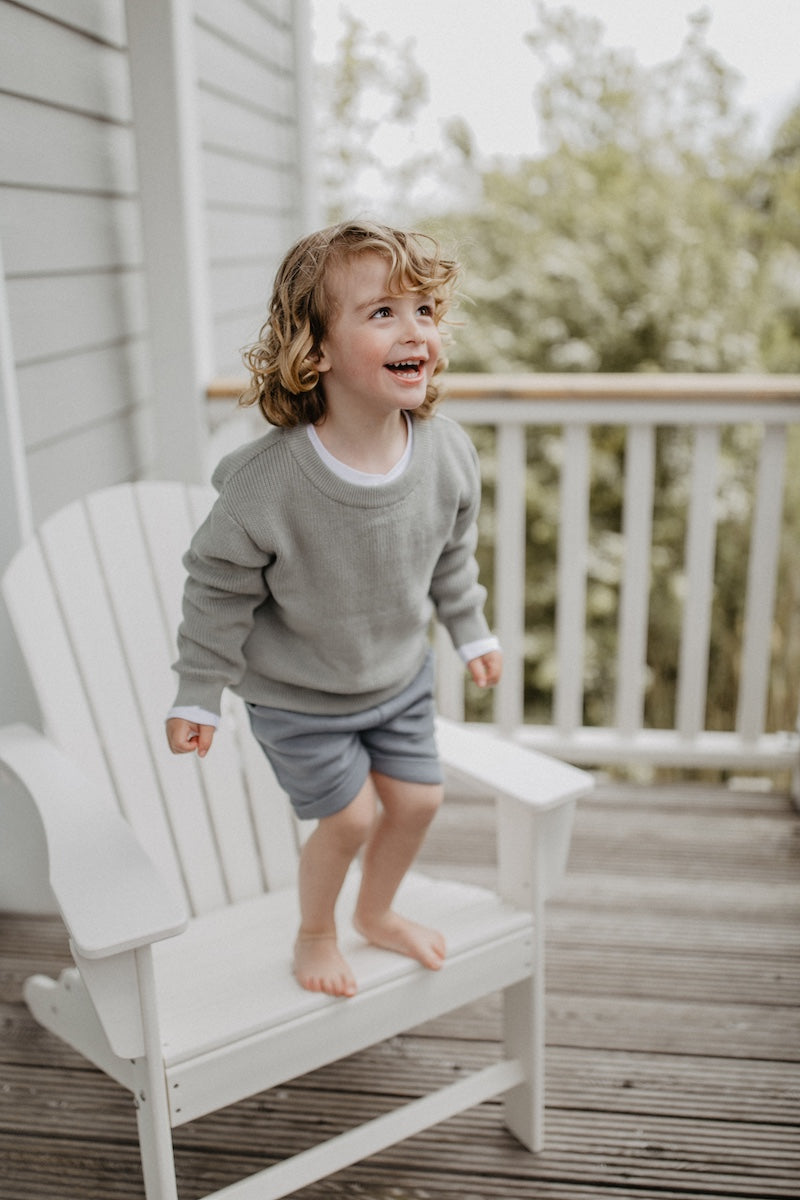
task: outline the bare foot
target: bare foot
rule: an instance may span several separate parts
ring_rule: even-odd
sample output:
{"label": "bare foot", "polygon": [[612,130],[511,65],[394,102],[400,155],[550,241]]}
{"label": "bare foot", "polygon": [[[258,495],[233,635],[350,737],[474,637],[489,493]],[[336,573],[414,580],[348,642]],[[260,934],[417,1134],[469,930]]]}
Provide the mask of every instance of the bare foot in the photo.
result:
{"label": "bare foot", "polygon": [[446,954],[445,942],[442,933],[411,921],[390,910],[381,917],[353,917],[356,930],[371,943],[380,947],[415,959],[430,970],[439,970],[443,964]]}
{"label": "bare foot", "polygon": [[313,992],[321,992],[331,996],[350,997],[356,995],[357,985],[349,967],[338,948],[336,934],[304,934],[300,932],[296,940],[293,967],[295,978],[302,987]]}

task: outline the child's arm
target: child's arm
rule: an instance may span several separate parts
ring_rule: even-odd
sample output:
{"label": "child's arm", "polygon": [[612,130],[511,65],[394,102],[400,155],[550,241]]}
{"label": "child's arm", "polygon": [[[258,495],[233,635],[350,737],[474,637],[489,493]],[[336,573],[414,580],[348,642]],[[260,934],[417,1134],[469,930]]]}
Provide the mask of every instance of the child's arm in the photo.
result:
{"label": "child's arm", "polygon": [[474,681],[481,687],[491,686],[499,680],[502,657],[497,639],[491,636],[483,611],[487,591],[479,582],[479,570],[475,555],[478,536],[477,520],[480,504],[480,474],[477,453],[462,431],[461,450],[467,449],[467,461],[463,463],[464,474],[460,484],[460,496],[457,514],[448,539],[442,550],[433,572],[430,591],[438,620],[445,627]]}
{"label": "child's arm", "polygon": [[198,745],[190,744],[188,728],[199,738],[199,730],[211,725],[210,715],[219,713],[222,691],[239,683],[246,670],[244,645],[252,628],[255,610],[269,595],[264,571],[276,556],[256,543],[239,521],[227,512],[221,496],[195,535],[183,561],[187,573],[183,601],[183,619],[178,631],[178,661],[174,665],[179,677],[179,685],[168,720],[175,718],[188,722],[170,744],[176,753],[210,747],[210,737],[206,734]]}
{"label": "child's arm", "polygon": [[468,661],[467,668],[474,682],[480,687],[487,687],[496,685],[501,677],[503,659],[502,652],[498,650],[494,650]]}
{"label": "child's arm", "polygon": [[171,751],[176,754],[190,753],[196,750],[200,758],[204,758],[211,746],[215,732],[215,726],[191,722],[182,718],[175,717],[167,720],[166,724],[167,738]]}

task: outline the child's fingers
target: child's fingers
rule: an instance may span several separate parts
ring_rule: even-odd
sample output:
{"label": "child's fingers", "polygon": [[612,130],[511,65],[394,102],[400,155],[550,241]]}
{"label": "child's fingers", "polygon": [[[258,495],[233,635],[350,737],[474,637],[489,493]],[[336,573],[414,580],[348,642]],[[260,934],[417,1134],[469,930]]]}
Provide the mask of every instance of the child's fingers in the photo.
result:
{"label": "child's fingers", "polygon": [[215,727],[210,725],[199,725],[197,728],[196,745],[198,756],[202,758],[205,757],[211,747],[215,731]]}
{"label": "child's fingers", "polygon": [[486,673],[487,685],[492,686],[498,683],[502,672],[502,653],[498,650],[489,652],[483,659]]}
{"label": "child's fingers", "polygon": [[181,718],[171,718],[166,722],[168,743],[173,753],[184,754],[197,751],[200,757],[205,757],[212,743],[215,727],[187,721]]}
{"label": "child's fingers", "polygon": [[191,742],[191,727],[188,721],[178,718],[172,718],[166,721],[166,733],[169,746],[174,754],[186,753],[193,749]]}
{"label": "child's fingers", "polygon": [[472,659],[468,664],[468,669],[472,679],[477,686],[481,687],[485,687],[487,682],[487,677],[485,667],[481,658]]}
{"label": "child's fingers", "polygon": [[468,669],[475,684],[482,688],[489,686],[492,682],[490,665],[487,660],[487,656],[484,655],[474,659],[468,664]]}
{"label": "child's fingers", "polygon": [[493,686],[497,683],[500,677],[502,666],[502,654],[498,651],[493,651],[474,659],[468,663],[468,669],[473,680],[479,687]]}

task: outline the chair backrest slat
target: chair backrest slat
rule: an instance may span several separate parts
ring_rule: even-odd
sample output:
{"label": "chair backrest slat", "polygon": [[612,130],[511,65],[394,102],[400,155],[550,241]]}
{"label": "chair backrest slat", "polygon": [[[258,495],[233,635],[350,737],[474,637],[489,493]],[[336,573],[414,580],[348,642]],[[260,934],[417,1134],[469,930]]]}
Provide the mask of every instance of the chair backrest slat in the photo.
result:
{"label": "chair backrest slat", "polygon": [[[46,521],[37,544],[23,548],[9,573],[10,609],[38,691],[49,733],[69,752],[74,752],[104,787],[112,786],[121,809],[161,868],[183,891],[191,910],[198,914],[283,883],[296,867],[296,840],[286,800],[263,762],[257,784],[242,759],[236,720],[225,722],[206,761],[171,756],[164,737],[164,717],[176,685],[171,671],[184,575],[181,560],[200,511],[209,507],[209,491],[176,484],[147,483],[113,488],[86,498]],[[28,585],[43,580],[47,583],[35,612],[29,612]],[[41,645],[31,621],[48,624]]]}
{"label": "chair backrest slat", "polygon": [[58,745],[69,748],[85,771],[102,790],[113,791],[114,786],[83,687],[83,683],[66,629],[54,585],[39,542],[34,540],[15,556],[3,579],[3,594],[38,700],[45,731]]}
{"label": "chair backrest slat", "polygon": [[[118,488],[88,498],[87,503],[102,577],[105,582],[127,672],[128,686],[141,715],[142,727],[156,775],[163,811],[170,827],[192,909],[198,912],[222,906],[229,898],[219,857],[217,835],[209,812],[203,780],[194,760],[185,763],[164,752],[164,715],[175,685],[169,668],[174,655],[155,578],[152,561],[140,518],[133,488]],[[162,509],[162,525],[169,520],[172,504]]]}
{"label": "chair backrest slat", "polygon": [[[263,753],[252,734],[244,704],[228,693],[223,702],[226,732],[235,738],[249,798],[254,835],[254,844],[258,847],[263,874],[270,890],[290,886],[296,879],[298,849],[300,832],[287,797],[279,785]],[[314,822],[305,822],[305,828],[308,833]]]}
{"label": "chair backrest slat", "polygon": [[[244,703],[230,693],[226,693],[223,699],[223,724],[215,737],[214,754],[217,762],[222,763],[222,752],[217,757],[217,750],[224,750],[228,761],[235,760],[242,775],[242,791],[236,794],[237,803],[248,810],[254,833],[252,844],[259,856],[261,873],[269,889],[275,889],[293,884],[296,876],[299,831],[290,805],[252,734]],[[213,489],[196,487],[186,490],[192,532],[200,525],[207,515],[215,496]],[[223,789],[220,794],[226,797],[226,805],[233,802],[232,792]],[[205,766],[211,764],[212,755],[208,755]],[[181,574],[179,595],[183,587],[183,578]],[[180,616],[178,609],[175,628]]]}
{"label": "chair backrest slat", "polygon": [[[191,908],[199,912],[225,903],[225,890],[216,860],[214,840],[204,813],[204,801],[193,764],[185,771],[176,759],[160,754],[155,742],[157,724],[163,725],[163,696],[168,695],[169,658],[166,653],[160,614],[148,594],[145,557],[119,493],[113,493],[96,507],[91,525],[85,504],[73,504],[46,523],[41,532],[42,545],[54,579],[93,715],[123,813],[133,823],[151,855],[162,853],[169,829]],[[155,819],[157,805],[162,819]]]}
{"label": "chair backrest slat", "polygon": [[[213,750],[198,768],[206,812],[213,829],[227,895],[233,901],[262,893],[268,878],[262,866],[252,826],[249,797],[242,771],[241,757],[226,721],[215,737]],[[176,658],[175,635],[180,620],[184,573],[181,560],[196,527],[208,512],[214,495],[210,488],[184,488],[179,485],[151,483],[136,488],[137,508],[157,583],[164,616],[167,644],[163,660],[167,665]],[[175,677],[170,675],[166,695],[168,705],[176,686]],[[160,736],[163,741],[164,702],[159,710]]]}
{"label": "chair backrest slat", "polygon": [[[140,660],[132,661],[121,636],[121,627],[114,613],[112,592],[85,504],[77,502],[50,519],[41,529],[40,540],[82,682],[85,696],[121,810],[137,830],[146,847],[164,869],[169,861],[174,873],[179,866],[170,848],[172,823],[165,823],[163,807],[158,801],[160,787],[146,727],[145,714],[131,678],[132,667],[140,667]],[[70,706],[72,696],[62,693],[59,678],[50,679],[50,696],[42,702],[59,708]],[[144,632],[148,626],[143,604],[137,603],[138,634],[145,640]],[[127,530],[120,526],[112,535],[133,554]]]}

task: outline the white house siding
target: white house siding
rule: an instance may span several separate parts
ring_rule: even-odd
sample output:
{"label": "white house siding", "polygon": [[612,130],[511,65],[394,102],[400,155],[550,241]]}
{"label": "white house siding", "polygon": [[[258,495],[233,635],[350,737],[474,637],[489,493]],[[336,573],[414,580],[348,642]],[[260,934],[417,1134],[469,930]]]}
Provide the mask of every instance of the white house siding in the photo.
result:
{"label": "white house siding", "polygon": [[[0,0],[0,124],[3,146],[0,162],[0,227],[24,441],[34,518],[37,522],[69,500],[93,488],[148,474],[147,404],[150,386],[146,348],[147,318],[137,192],[135,131],[132,124],[123,0]],[[240,371],[240,348],[259,331],[275,266],[286,245],[301,231],[292,11],[290,0],[195,0],[197,94],[212,309],[214,374]]]}
{"label": "white house siding", "polygon": [[265,318],[266,305],[277,263],[290,242],[301,232],[301,205],[298,153],[299,142],[294,65],[293,5],[286,0],[196,0],[195,11],[199,114],[207,224],[215,371],[221,375],[241,372],[241,348],[255,337]]}
{"label": "white house siding", "polygon": [[[152,458],[151,415],[153,388],[147,349],[148,316],[124,0],[0,0],[0,240],[4,272],[0,319],[7,311],[13,352],[3,355],[0,395],[0,497],[6,527],[0,540],[0,571],[23,533],[29,513],[36,524],[62,505],[95,488],[149,475]],[[202,185],[209,263],[214,373],[239,372],[241,346],[258,333],[277,259],[302,228],[301,159],[294,81],[294,25],[305,4],[284,0],[195,0],[193,26]],[[0,909],[35,909],[49,906],[40,840],[18,791],[0,784]],[[35,718],[35,709],[0,605],[0,721]],[[17,518],[19,487],[7,463],[21,463],[26,520]]]}
{"label": "white house siding", "polygon": [[37,521],[83,491],[136,476],[142,467],[137,424],[147,386],[143,338],[146,326],[134,159],[122,0],[32,0],[23,4],[0,2],[0,126],[4,130],[0,171],[0,222],[9,312],[33,516]]}

